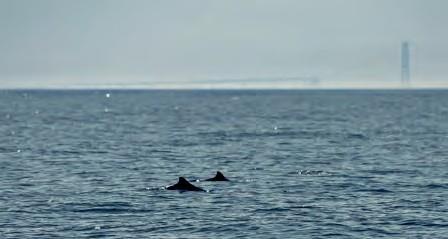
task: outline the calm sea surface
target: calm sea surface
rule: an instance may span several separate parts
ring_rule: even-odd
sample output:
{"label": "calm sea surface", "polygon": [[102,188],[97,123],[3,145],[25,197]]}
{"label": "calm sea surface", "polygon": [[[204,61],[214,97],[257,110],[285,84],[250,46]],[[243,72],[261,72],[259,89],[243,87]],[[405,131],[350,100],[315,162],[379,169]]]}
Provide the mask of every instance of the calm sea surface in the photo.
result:
{"label": "calm sea surface", "polygon": [[[448,91],[411,91],[0,91],[0,238],[382,238],[448,238]],[[169,191],[162,187],[176,183],[180,175],[209,191],[204,193]],[[196,181],[214,176],[219,169],[232,181],[228,183]]]}

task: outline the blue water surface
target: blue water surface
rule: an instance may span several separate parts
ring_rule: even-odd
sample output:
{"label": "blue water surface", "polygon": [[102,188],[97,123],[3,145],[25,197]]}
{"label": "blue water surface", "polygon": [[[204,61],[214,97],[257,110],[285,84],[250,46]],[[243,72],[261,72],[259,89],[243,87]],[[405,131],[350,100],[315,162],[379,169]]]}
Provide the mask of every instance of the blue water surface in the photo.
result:
{"label": "blue water surface", "polygon": [[[441,90],[365,91],[320,90],[310,91],[89,91],[51,91],[23,90],[19,91],[0,91],[0,238],[448,238],[448,91]],[[169,191],[162,188],[176,182],[181,175],[208,191],[204,193]],[[200,180],[214,176],[217,169],[223,172],[232,182],[205,182]]]}

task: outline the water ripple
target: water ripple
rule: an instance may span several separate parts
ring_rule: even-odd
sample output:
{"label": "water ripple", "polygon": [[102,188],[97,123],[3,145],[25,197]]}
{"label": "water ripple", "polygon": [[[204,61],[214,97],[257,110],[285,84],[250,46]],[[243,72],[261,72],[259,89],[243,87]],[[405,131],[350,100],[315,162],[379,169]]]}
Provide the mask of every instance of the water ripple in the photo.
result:
{"label": "water ripple", "polygon": [[[0,91],[0,150],[0,238],[284,238],[445,238],[448,226],[448,194],[447,129],[448,91]],[[169,191],[162,187],[176,182],[179,176],[184,176],[194,184],[209,191],[204,193]],[[203,180],[213,176],[217,170],[224,172],[231,182],[208,182]]]}

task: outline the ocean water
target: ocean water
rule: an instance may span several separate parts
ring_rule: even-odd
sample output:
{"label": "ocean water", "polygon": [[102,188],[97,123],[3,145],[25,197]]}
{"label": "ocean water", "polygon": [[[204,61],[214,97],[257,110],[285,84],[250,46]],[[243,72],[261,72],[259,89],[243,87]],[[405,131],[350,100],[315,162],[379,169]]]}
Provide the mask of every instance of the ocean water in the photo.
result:
{"label": "ocean water", "polygon": [[[441,90],[371,91],[298,91],[0,91],[0,238],[448,238],[448,91]],[[185,177],[208,192],[183,192],[164,190],[164,186],[176,183],[179,176]],[[205,182],[200,180],[214,176],[217,170],[222,171],[232,182]]]}

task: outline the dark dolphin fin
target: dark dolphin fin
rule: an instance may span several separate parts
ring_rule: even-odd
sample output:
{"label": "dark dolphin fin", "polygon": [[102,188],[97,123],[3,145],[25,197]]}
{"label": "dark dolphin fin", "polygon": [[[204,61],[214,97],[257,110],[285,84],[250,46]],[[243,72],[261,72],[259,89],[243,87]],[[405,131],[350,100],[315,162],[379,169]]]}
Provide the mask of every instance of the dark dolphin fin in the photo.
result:
{"label": "dark dolphin fin", "polygon": [[206,181],[231,181],[225,177],[220,171],[217,171],[216,175],[215,176],[215,177],[204,180]]}
{"label": "dark dolphin fin", "polygon": [[197,187],[192,184],[187,180],[183,177],[179,177],[179,181],[175,184],[166,188],[168,190],[174,190],[191,191],[206,191],[201,188]]}

